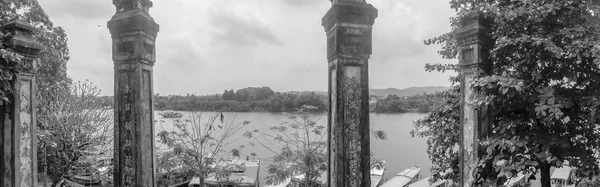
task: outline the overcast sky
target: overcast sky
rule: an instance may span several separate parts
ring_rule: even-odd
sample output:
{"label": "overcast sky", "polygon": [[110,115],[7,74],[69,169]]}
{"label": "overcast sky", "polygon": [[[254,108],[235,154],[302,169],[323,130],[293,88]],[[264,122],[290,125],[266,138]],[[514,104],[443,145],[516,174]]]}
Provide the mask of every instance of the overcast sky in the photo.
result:
{"label": "overcast sky", "polygon": [[[150,14],[160,26],[156,44],[157,58],[154,68],[154,92],[162,95],[177,94],[206,94],[221,93],[226,89],[237,89],[252,86],[268,86],[277,91],[310,90],[327,90],[326,36],[320,20],[332,4],[327,0],[153,0],[155,6],[150,9]],[[446,0],[366,0],[379,10],[379,16],[375,21],[373,36],[373,52],[369,64],[371,88],[404,88],[414,86],[449,86],[448,73],[429,73],[424,71],[425,63],[439,62],[454,63],[443,59],[436,53],[440,46],[424,46],[423,40],[442,34],[450,29],[448,20],[454,13]],[[111,57],[111,38],[105,23],[116,13],[111,0],[38,0],[55,25],[63,27],[67,33],[71,59],[68,63],[68,75],[75,80],[89,79],[102,90],[102,95],[113,95],[113,63]]]}

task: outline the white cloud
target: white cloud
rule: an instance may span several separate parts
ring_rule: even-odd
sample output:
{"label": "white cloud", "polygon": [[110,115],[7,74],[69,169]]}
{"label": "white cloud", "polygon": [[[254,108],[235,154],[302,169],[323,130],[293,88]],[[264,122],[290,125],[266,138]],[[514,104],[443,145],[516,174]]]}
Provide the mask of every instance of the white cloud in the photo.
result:
{"label": "white cloud", "polygon": [[[321,25],[321,19],[330,7],[330,2],[326,0],[155,0],[150,13],[161,27],[157,39],[157,59],[154,77],[155,92],[163,94],[183,94],[187,93],[204,94],[220,93],[226,89],[237,89],[248,86],[269,86],[278,91],[299,90],[327,90],[327,64],[325,54],[325,33]],[[448,85],[447,74],[424,73],[423,67],[426,62],[436,62],[442,60],[435,52],[438,48],[423,46],[423,39],[441,34],[449,29],[447,20],[452,14],[447,2],[442,0],[369,0],[379,11],[379,17],[375,22],[374,30],[373,53],[370,65],[370,76],[371,88],[440,85]],[[114,15],[114,8],[110,1],[86,0],[39,0],[54,24],[64,27],[67,33],[72,57],[68,64],[68,75],[77,80],[90,79],[102,89],[105,96],[113,93],[113,82],[110,35],[105,23]]]}

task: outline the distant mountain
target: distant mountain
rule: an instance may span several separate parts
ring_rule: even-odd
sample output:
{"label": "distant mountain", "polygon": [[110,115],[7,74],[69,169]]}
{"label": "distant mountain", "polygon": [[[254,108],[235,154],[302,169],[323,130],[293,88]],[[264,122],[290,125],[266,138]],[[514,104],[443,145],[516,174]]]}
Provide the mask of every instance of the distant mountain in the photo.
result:
{"label": "distant mountain", "polygon": [[[438,86],[427,86],[423,87],[412,87],[401,89],[394,88],[380,89],[371,89],[370,91],[370,95],[381,96],[383,97],[394,94],[400,97],[418,95],[416,94],[430,93],[434,93],[438,91],[443,91],[447,89],[448,89],[448,87]],[[327,91],[291,91],[285,93],[302,93],[315,92],[315,93],[323,95],[327,95]]]}
{"label": "distant mountain", "polygon": [[438,91],[443,91],[448,89],[448,87],[436,86],[427,86],[423,87],[412,87],[401,89],[394,88],[380,89],[371,89],[370,91],[370,95],[383,96],[392,95],[396,95],[400,97],[407,96],[411,96],[419,94],[428,93],[434,93]]}

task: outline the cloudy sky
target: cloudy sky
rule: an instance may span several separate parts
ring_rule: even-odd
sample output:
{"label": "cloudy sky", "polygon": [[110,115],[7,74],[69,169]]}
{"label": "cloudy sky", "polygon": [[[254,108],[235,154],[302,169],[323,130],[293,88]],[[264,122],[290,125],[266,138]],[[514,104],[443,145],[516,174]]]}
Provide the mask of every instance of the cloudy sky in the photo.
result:
{"label": "cloudy sky", "polygon": [[[332,4],[327,0],[153,0],[154,6],[150,13],[161,27],[156,42],[157,58],[154,68],[155,93],[163,95],[176,94],[206,94],[221,93],[226,89],[237,89],[250,86],[268,86],[277,91],[308,90],[327,90],[326,36],[320,20]],[[454,63],[441,59],[436,53],[440,46],[425,46],[422,40],[439,35],[449,30],[448,18],[455,12],[449,8],[448,0],[367,0],[379,10],[379,16],[375,22],[373,34],[373,54],[370,61],[370,87],[375,88],[404,88],[414,86],[449,86],[447,73],[429,73],[424,71],[425,63],[437,62]],[[115,9],[110,0],[38,0],[55,25],[65,28],[68,36],[71,59],[68,63],[68,73],[75,81],[88,79],[102,89],[102,95],[113,95],[113,63],[111,59],[111,38],[105,23],[115,14]]]}

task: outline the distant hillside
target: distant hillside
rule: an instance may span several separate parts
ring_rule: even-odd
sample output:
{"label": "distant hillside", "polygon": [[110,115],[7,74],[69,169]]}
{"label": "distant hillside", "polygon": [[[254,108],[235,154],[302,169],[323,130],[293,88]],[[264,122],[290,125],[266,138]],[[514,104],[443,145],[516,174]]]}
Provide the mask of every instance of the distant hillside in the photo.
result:
{"label": "distant hillside", "polygon": [[411,96],[424,93],[434,93],[438,91],[443,91],[449,88],[445,87],[439,86],[427,86],[425,87],[411,87],[403,89],[392,88],[382,89],[371,89],[370,91],[370,95],[383,96],[392,95],[394,94],[400,97],[407,96]]}
{"label": "distant hillside", "polygon": [[[438,91],[443,91],[447,89],[448,89],[448,87],[436,86],[427,86],[423,87],[412,87],[401,89],[394,88],[380,89],[371,89],[370,91],[370,95],[381,96],[383,97],[394,94],[400,97],[418,95],[416,94],[429,93],[434,93]],[[285,93],[307,93],[314,92],[321,95],[327,95],[327,91],[291,91]]]}

